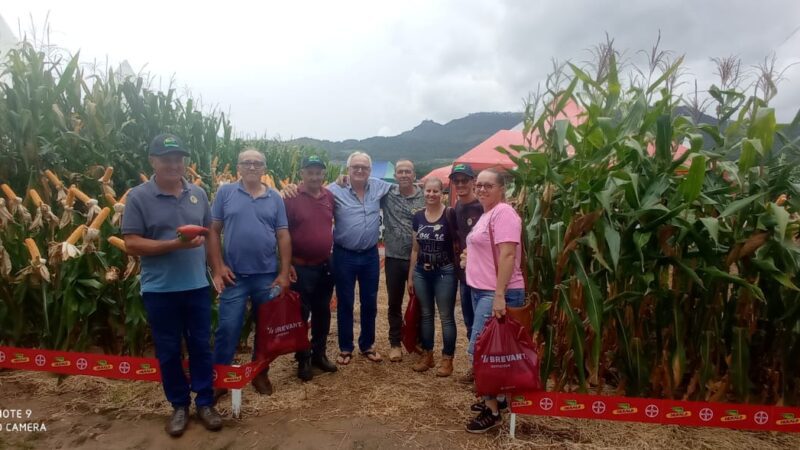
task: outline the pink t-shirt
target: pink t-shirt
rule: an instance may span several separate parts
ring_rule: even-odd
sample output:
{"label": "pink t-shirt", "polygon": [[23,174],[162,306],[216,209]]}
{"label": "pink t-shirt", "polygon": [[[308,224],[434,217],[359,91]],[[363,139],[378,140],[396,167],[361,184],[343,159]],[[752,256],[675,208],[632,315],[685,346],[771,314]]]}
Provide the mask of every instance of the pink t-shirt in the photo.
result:
{"label": "pink t-shirt", "polygon": [[[490,240],[488,226],[492,227],[495,245],[512,242],[517,244],[515,255],[514,269],[506,289],[525,288],[522,273],[520,269],[521,255],[521,219],[512,206],[505,203],[500,203],[491,210],[483,214],[477,222],[467,237],[467,261],[466,268],[467,284],[473,288],[496,291],[497,278]],[[495,255],[499,256],[499,250],[495,250]]]}

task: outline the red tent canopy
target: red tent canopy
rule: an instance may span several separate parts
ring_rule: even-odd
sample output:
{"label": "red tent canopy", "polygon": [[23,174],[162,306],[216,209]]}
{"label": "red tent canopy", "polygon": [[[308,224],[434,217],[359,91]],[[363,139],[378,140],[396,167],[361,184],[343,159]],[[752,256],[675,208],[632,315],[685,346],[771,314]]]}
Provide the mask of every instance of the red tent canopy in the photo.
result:
{"label": "red tent canopy", "polygon": [[513,168],[515,165],[508,156],[500,153],[496,151],[496,147],[501,146],[511,151],[514,155],[518,154],[509,147],[512,145],[525,145],[522,131],[506,130],[501,130],[496,133],[464,154],[455,159],[454,164],[459,164],[461,163],[470,164],[475,172],[492,167]]}
{"label": "red tent canopy", "polygon": [[423,177],[419,180],[423,182],[430,178],[435,177],[440,179],[443,183],[443,187],[445,190],[449,189],[450,180],[449,175],[451,171],[451,165],[447,165],[433,170],[429,173]]}

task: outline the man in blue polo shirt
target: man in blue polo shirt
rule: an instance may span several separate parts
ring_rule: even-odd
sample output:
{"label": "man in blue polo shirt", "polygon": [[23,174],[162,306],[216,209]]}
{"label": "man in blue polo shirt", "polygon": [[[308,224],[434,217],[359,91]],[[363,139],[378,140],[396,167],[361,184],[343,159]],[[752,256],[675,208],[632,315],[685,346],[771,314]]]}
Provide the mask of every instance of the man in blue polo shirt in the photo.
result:
{"label": "man in blue polo shirt", "polygon": [[358,342],[361,353],[372,362],[381,362],[383,357],[373,348],[375,337],[375,321],[377,313],[377,295],[380,271],[379,256],[377,245],[380,233],[380,215],[381,199],[390,191],[391,184],[376,178],[371,178],[371,158],[366,153],[355,152],[347,159],[348,186],[334,184],[327,186],[335,198],[334,219],[334,247],[332,257],[332,264],[337,300],[337,321],[340,352],[336,362],[345,366],[350,362],[354,348],[353,337],[353,312],[355,283],[359,282],[361,331]]}
{"label": "man in blue polo shirt", "polygon": [[[198,416],[208,430],[219,430],[222,426],[222,420],[214,408],[212,355],[210,345],[211,301],[206,274],[206,255],[203,236],[199,236],[189,241],[183,241],[176,236],[176,229],[183,225],[208,226],[210,221],[208,199],[204,190],[184,180],[185,160],[190,154],[175,135],[163,134],[154,138],[149,147],[149,161],[155,172],[150,180],[132,189],[128,195],[126,209],[121,226],[128,254],[141,257],[141,271],[140,276],[142,296],[153,338],[162,378],[163,389],[174,410],[166,426],[167,433],[177,437],[183,433],[188,423],[188,413],[191,402],[190,390],[196,392],[195,402]],[[189,356],[190,382],[186,378],[182,365],[181,340],[185,337]]]}
{"label": "man in blue polo shirt", "polygon": [[[216,194],[211,212],[212,222],[209,237],[209,260],[216,289],[220,292],[219,319],[215,339],[214,363],[226,365],[231,364],[238,344],[248,297],[254,310],[263,303],[271,299],[270,290],[277,285],[283,291],[290,287],[291,245],[284,202],[277,191],[263,184],[261,178],[265,172],[265,159],[262,153],[254,149],[247,149],[239,154],[237,166],[241,179],[237,182],[221,186]],[[260,394],[270,395],[273,389],[268,377],[268,368],[253,379],[252,384]],[[218,398],[226,392],[217,389],[214,396]],[[224,258],[220,249],[224,232]]]}

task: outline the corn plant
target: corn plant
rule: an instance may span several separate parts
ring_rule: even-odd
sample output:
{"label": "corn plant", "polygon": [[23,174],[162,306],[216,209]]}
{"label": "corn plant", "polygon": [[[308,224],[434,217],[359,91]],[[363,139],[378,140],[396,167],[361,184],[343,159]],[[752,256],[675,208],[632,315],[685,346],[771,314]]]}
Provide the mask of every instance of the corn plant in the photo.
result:
{"label": "corn plant", "polygon": [[[527,107],[524,131],[530,138],[527,146],[517,147],[514,194],[524,218],[528,285],[539,294],[534,325],[540,349],[542,380],[553,382],[556,390],[611,389],[628,395],[672,398],[796,404],[800,390],[800,295],[798,284],[800,253],[796,240],[800,225],[796,212],[800,204],[800,185],[794,183],[797,142],[786,140],[767,100],[731,89],[709,88],[718,112],[716,125],[696,123],[691,116],[675,113],[682,100],[673,90],[683,59],[651,66],[656,75],[621,81],[616,52],[611,50],[594,70],[570,64],[550,79],[560,81]],[[584,110],[576,124],[557,116],[568,102],[575,102]]]}

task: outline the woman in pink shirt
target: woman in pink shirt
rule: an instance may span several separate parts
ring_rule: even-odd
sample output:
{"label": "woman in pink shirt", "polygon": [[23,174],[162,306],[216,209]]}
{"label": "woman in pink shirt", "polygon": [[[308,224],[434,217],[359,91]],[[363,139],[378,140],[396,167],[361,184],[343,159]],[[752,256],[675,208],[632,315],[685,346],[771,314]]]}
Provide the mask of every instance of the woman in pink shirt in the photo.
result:
{"label": "woman in pink shirt", "polygon": [[[472,288],[472,302],[475,316],[468,349],[468,354],[473,355],[475,344],[487,320],[494,315],[499,318],[506,314],[506,306],[522,306],[525,300],[523,276],[520,269],[521,255],[521,218],[512,207],[505,202],[505,181],[502,173],[494,169],[485,169],[478,175],[475,185],[477,197],[483,207],[484,212],[467,237],[466,275],[467,283]],[[467,431],[473,433],[483,433],[502,424],[501,410],[507,409],[507,402],[504,396],[488,396],[481,402],[472,405],[472,411],[480,413],[467,426]]]}

